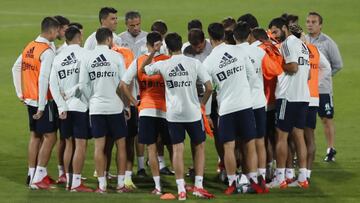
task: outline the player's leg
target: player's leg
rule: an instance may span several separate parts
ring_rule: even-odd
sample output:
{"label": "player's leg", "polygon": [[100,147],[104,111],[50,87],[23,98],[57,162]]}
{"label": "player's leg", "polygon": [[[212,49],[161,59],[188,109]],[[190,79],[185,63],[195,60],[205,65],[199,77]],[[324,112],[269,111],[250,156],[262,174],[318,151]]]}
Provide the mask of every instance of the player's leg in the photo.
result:
{"label": "player's leg", "polygon": [[334,113],[334,109],[332,95],[328,94],[320,94],[319,97],[319,111],[318,113],[321,119],[324,128],[324,132],[327,143],[327,148],[326,155],[324,159],[324,161],[331,162],[331,161],[335,161],[336,150],[334,145],[335,141],[335,127],[333,119]]}

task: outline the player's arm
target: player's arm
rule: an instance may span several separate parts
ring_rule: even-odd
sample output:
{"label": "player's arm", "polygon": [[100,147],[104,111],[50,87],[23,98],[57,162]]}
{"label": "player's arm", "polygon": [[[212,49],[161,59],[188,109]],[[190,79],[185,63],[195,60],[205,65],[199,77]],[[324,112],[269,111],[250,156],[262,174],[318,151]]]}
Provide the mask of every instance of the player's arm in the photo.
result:
{"label": "player's arm", "polygon": [[80,65],[79,82],[79,88],[80,92],[84,95],[87,100],[89,101],[91,94],[90,78],[89,73],[87,69],[87,61],[85,60],[83,61],[81,61]]}
{"label": "player's arm", "polygon": [[32,117],[35,119],[40,119],[43,113],[46,104],[47,96],[49,85],[49,79],[52,65],[55,54],[53,50],[52,49],[48,49],[42,53],[40,57],[41,62],[41,66],[38,83],[39,83],[39,89],[38,108],[37,113]]}
{"label": "player's arm", "polygon": [[336,73],[342,69],[343,65],[342,56],[341,58],[340,52],[336,44],[333,40],[330,40],[328,44],[328,50],[327,50],[332,70],[332,75],[333,77]]}
{"label": "player's arm", "polygon": [[200,104],[205,106],[210,97],[212,93],[212,89],[211,78],[206,70],[206,68],[202,65],[200,61],[197,61],[197,71],[198,77],[203,83],[205,87],[205,91],[203,97]]}
{"label": "player's arm", "polygon": [[151,63],[156,52],[160,51],[160,50],[162,43],[163,42],[159,41],[154,43],[154,49],[150,54],[144,61],[141,65],[141,68],[142,72],[147,73],[145,74],[151,75],[155,73],[157,71],[152,71],[151,67],[144,68]]}
{"label": "player's arm", "polygon": [[321,86],[323,81],[325,81],[324,78],[330,78],[332,74],[332,71],[331,66],[329,62],[324,55],[320,52],[319,51],[320,56],[319,65],[319,86]]}
{"label": "player's arm", "polygon": [[123,93],[135,107],[138,106],[138,102],[133,96],[131,90],[132,81],[133,81],[137,74],[137,59],[131,63],[131,64],[125,74],[122,78],[120,84],[118,88],[118,90],[123,92]]}
{"label": "player's arm", "polygon": [[20,53],[20,55],[17,59],[12,68],[13,83],[16,91],[17,96],[23,103],[23,98],[21,85],[21,70],[22,56]]}
{"label": "player's arm", "polygon": [[250,62],[250,58],[246,56],[244,59],[245,59],[245,67],[247,78],[248,81],[252,92],[253,91],[256,89],[260,89],[261,87],[261,82],[260,82],[258,77],[255,71],[255,69],[251,61]]}
{"label": "player's arm", "polygon": [[120,57],[117,56],[116,58],[118,61],[118,75],[119,83],[117,88],[116,91],[117,94],[123,102],[126,108],[127,107],[130,105],[130,102],[126,95],[125,96],[122,90],[121,92],[121,80],[124,76],[126,72],[125,64],[124,59],[122,56]]}
{"label": "player's arm", "polygon": [[53,97],[57,105],[59,113],[59,117],[62,119],[65,119],[66,117],[66,113],[68,110],[68,108],[66,102],[63,97],[62,93],[60,89],[59,82],[60,82],[58,76],[57,78],[57,73],[56,68],[53,64],[50,75],[50,82],[49,80],[50,86],[50,90]]}
{"label": "player's arm", "polygon": [[288,46],[288,41],[287,41],[283,43],[281,47],[281,51],[284,58],[284,62],[285,62],[282,67],[283,67],[283,69],[286,73],[291,75],[296,73],[298,70],[298,57],[297,53],[293,50],[292,46]]}

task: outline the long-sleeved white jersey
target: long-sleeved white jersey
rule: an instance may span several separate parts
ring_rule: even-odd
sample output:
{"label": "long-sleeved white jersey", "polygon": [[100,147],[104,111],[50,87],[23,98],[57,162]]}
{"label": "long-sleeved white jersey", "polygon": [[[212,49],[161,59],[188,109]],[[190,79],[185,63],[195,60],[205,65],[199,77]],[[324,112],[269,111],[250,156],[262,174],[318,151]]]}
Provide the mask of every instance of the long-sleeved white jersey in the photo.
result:
{"label": "long-sleeved white jersey", "polygon": [[104,115],[122,113],[124,106],[123,102],[116,93],[117,88],[121,79],[125,72],[125,66],[124,62],[123,57],[114,51],[109,49],[109,47],[105,45],[97,45],[94,50],[90,51],[87,55],[83,63],[81,63],[80,70],[80,89],[82,92],[86,92],[88,88],[91,88],[89,102],[89,107],[90,115],[99,114],[106,114]]}
{"label": "long-sleeved white jersey", "polygon": [[214,48],[209,56],[207,57],[203,63],[217,89],[217,99],[219,107],[219,114],[220,116],[253,107],[252,88],[259,88],[260,83],[258,77],[255,72],[255,70],[248,56],[243,48],[236,46],[222,43]]}
{"label": "long-sleeved white jersey", "polygon": [[50,89],[53,97],[58,107],[59,113],[66,111],[73,111],[86,112],[88,108],[88,104],[87,99],[89,96],[89,92],[82,94],[79,91],[79,84],[80,66],[88,52],[88,51],[82,48],[76,44],[65,46],[62,50],[54,59],[50,76]]}

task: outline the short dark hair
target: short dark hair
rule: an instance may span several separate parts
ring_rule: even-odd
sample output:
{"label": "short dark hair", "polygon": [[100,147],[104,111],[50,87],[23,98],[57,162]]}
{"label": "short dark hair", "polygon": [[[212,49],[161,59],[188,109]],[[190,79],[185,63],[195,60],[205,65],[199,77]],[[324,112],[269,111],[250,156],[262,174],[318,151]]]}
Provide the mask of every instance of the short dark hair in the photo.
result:
{"label": "short dark hair", "polygon": [[265,41],[269,40],[269,38],[266,32],[263,28],[256,28],[252,30],[251,33],[253,37],[257,40],[261,41]]}
{"label": "short dark hair", "polygon": [[75,27],[79,29],[80,30],[84,29],[83,28],[83,25],[77,22],[73,22],[69,24],[69,27]]}
{"label": "short dark hair", "polygon": [[225,30],[224,33],[225,37],[224,35],[224,40],[226,44],[236,45],[234,44],[236,44],[236,41],[234,39],[234,34],[232,30]]}
{"label": "short dark hair", "polygon": [[59,23],[61,27],[65,25],[69,25],[70,23],[69,19],[66,18],[66,17],[59,15],[53,17],[59,22]]}
{"label": "short dark hair", "polygon": [[213,40],[217,40],[219,41],[224,39],[224,28],[222,24],[220,23],[211,23],[208,27],[208,32],[210,36]]}
{"label": "short dark hair", "polygon": [[286,21],[286,20],[281,17],[276,18],[272,19],[270,23],[269,24],[268,28],[270,29],[273,25],[274,26],[280,29],[285,25],[288,29],[288,25]]}
{"label": "short dark hair", "polygon": [[225,18],[222,22],[222,24],[225,30],[226,29],[230,27],[233,27],[236,23],[235,19],[231,17],[229,17]]}
{"label": "short dark hair", "polygon": [[233,31],[234,33],[234,37],[236,40],[241,42],[246,41],[251,31],[250,28],[249,24],[245,22],[241,21],[238,23],[237,23]]}
{"label": "short dark hair", "polygon": [[258,21],[257,20],[255,16],[249,13],[245,14],[241,16],[237,19],[237,23],[238,22],[242,21],[248,23],[248,25],[249,25],[251,29],[253,29],[257,27],[259,27]]}
{"label": "short dark hair", "polygon": [[198,19],[194,19],[188,22],[188,24],[187,29],[188,27],[188,31],[194,28],[198,28],[198,29],[202,30],[202,24],[200,20]]}
{"label": "short dark hair", "polygon": [[289,22],[294,22],[299,20],[299,17],[296,15],[285,13],[280,16],[286,20],[288,25],[291,23]]}
{"label": "short dark hair", "polygon": [[196,28],[192,29],[188,32],[188,40],[191,45],[196,46],[203,42],[204,42],[205,38],[204,32],[200,29]]}
{"label": "short dark hair", "polygon": [[172,33],[167,34],[165,38],[165,42],[167,46],[168,49],[172,52],[180,51],[182,47],[182,39],[180,35],[174,32]]}
{"label": "short dark hair", "polygon": [[161,33],[159,34],[164,35],[166,34],[168,29],[166,24],[165,22],[161,20],[158,20],[154,22],[151,27],[151,31],[155,31]]}
{"label": "short dark hair", "polygon": [[46,17],[42,20],[41,25],[41,30],[42,32],[46,32],[50,29],[55,28],[59,28],[60,26],[60,24],[56,18],[52,17]]}
{"label": "short dark hair", "polygon": [[308,16],[313,15],[318,17],[319,18],[319,22],[320,26],[323,22],[323,18],[322,17],[319,13],[312,11],[314,12],[310,12],[309,11]]}
{"label": "short dark hair", "polygon": [[125,21],[126,23],[129,19],[140,18],[141,18],[141,16],[139,12],[137,11],[129,11],[125,13]]}
{"label": "short dark hair", "polygon": [[101,24],[101,20],[107,18],[110,13],[112,13],[116,14],[117,12],[117,10],[115,8],[111,7],[104,7],[100,9],[99,14],[99,21]]}
{"label": "short dark hair", "polygon": [[147,40],[147,44],[151,46],[154,46],[154,43],[158,41],[162,41],[162,38],[160,33],[155,31],[150,32],[148,33],[146,38]]}
{"label": "short dark hair", "polygon": [[113,34],[111,30],[107,28],[99,28],[96,32],[96,39],[98,44],[103,43],[110,37],[113,38]]}
{"label": "short dark hair", "polygon": [[72,41],[75,37],[76,35],[81,34],[80,30],[76,27],[74,26],[70,26],[67,30],[66,28],[65,34],[65,38],[67,42]]}

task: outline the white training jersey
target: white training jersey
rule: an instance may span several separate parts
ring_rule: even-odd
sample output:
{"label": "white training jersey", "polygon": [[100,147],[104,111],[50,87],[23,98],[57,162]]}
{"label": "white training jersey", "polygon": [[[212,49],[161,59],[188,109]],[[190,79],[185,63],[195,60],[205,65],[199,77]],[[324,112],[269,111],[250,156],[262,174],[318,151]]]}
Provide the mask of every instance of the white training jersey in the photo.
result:
{"label": "white training jersey", "polygon": [[257,109],[260,108],[265,107],[267,102],[264,91],[263,77],[262,68],[262,62],[263,58],[265,55],[265,51],[259,47],[257,46],[250,45],[247,41],[243,43],[239,44],[236,46],[242,47],[246,52],[249,56],[250,60],[252,63],[259,80],[259,84],[260,85],[256,86],[260,88],[254,88],[252,89],[253,101],[254,101],[253,105],[253,109]]}
{"label": "white training jersey", "polygon": [[[84,48],[88,50],[92,50],[97,46],[96,33],[97,32],[93,32],[86,40],[84,44]],[[120,46],[122,42],[121,38],[117,36],[117,34],[113,32],[113,43],[118,46]]]}
{"label": "white training jersey", "polygon": [[201,111],[196,88],[196,82],[198,78],[204,83],[210,80],[210,78],[200,61],[183,55],[173,55],[170,59],[163,61],[159,61],[155,63],[145,66],[145,70],[146,74],[151,75],[159,73],[163,76],[166,85],[165,89],[166,101],[166,119],[171,122],[193,122],[201,120]]}
{"label": "white training jersey", "polygon": [[253,104],[252,91],[253,88],[259,88],[260,83],[253,66],[248,56],[243,48],[236,46],[223,43],[213,48],[213,49],[209,56],[207,57],[203,63],[209,74],[212,78],[212,80],[217,89],[217,99],[219,107],[218,112],[220,116],[249,108],[252,108]]}
{"label": "white training jersey", "polygon": [[83,63],[81,63],[80,74],[80,88],[82,92],[85,92],[87,88],[91,88],[89,102],[89,107],[90,115],[99,114],[106,114],[104,115],[123,113],[124,105],[122,101],[116,93],[116,89],[117,89],[120,81],[125,72],[125,66],[124,62],[123,57],[114,51],[109,49],[109,47],[105,45],[97,45],[94,50],[90,51],[87,56]]}
{"label": "white training jersey", "polygon": [[146,40],[147,32],[143,31],[142,31],[135,37],[134,37],[127,31],[125,31],[121,33],[120,32],[119,37],[120,37],[122,42],[120,45],[122,47],[126,47],[131,49],[136,57],[138,57],[141,55],[146,54],[148,50],[147,49],[146,45],[147,39]]}
{"label": "white training jersey", "polygon": [[84,49],[78,45],[73,44],[65,47],[64,46],[62,50],[54,59],[50,76],[50,87],[51,93],[57,105],[60,114],[65,111],[73,111],[86,112],[88,108],[87,98],[88,94],[87,92],[85,95],[79,93],[79,83],[80,65],[83,61],[88,51]]}
{"label": "white training jersey", "polygon": [[276,88],[275,95],[276,99],[285,99],[291,102],[309,102],[310,98],[310,93],[308,85],[309,73],[310,69],[309,56],[309,52],[307,46],[299,39],[293,35],[289,35],[286,39],[281,46],[281,52],[284,58],[285,64],[292,63],[298,63],[298,71],[291,75],[285,72],[278,76],[278,82]]}

